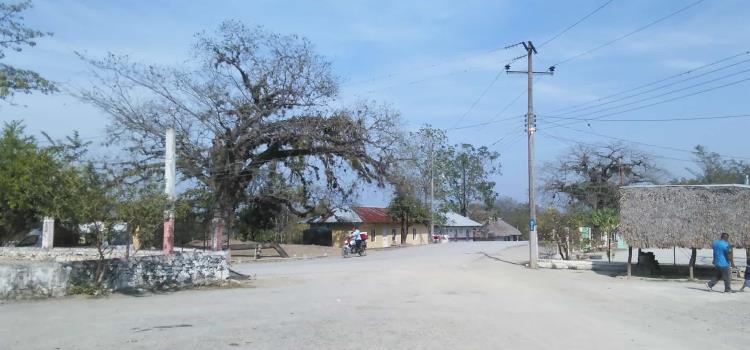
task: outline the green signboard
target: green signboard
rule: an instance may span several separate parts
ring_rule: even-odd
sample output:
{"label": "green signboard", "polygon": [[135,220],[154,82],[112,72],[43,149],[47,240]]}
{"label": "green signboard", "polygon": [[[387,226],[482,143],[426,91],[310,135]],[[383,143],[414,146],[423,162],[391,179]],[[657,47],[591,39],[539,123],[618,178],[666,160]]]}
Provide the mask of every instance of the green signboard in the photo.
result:
{"label": "green signboard", "polygon": [[581,244],[581,248],[585,251],[591,250],[591,244],[592,236],[591,227],[579,227],[580,240]]}

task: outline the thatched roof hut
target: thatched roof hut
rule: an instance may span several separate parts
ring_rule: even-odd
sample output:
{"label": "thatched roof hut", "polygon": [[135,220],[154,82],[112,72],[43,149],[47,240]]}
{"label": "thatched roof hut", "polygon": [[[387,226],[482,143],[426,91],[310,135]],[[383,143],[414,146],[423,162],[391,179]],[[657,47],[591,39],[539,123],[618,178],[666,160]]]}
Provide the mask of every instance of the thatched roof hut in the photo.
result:
{"label": "thatched roof hut", "polygon": [[718,238],[721,232],[729,232],[731,244],[742,248],[750,238],[750,186],[742,185],[679,185],[651,186],[626,186],[620,188],[620,232],[625,241],[632,247],[645,248],[670,248],[674,246],[686,248],[708,248],[711,241]]}
{"label": "thatched roof hut", "polygon": [[480,232],[480,238],[488,240],[520,240],[521,236],[521,232],[511,225],[499,218],[495,218],[486,221]]}

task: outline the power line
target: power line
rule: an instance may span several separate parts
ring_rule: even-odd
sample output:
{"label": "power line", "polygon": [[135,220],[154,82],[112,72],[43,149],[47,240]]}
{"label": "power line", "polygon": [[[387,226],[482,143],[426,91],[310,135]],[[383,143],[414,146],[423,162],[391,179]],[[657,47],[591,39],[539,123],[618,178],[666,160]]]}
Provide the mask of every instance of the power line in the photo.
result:
{"label": "power line", "polygon": [[[466,126],[449,128],[445,130],[448,131],[464,129],[479,127],[493,124],[505,121],[513,120],[525,116],[525,115],[514,116],[501,119],[497,119],[505,112],[523,96],[527,93],[527,89],[525,87],[519,94],[508,103],[491,119],[484,122],[479,123]],[[534,83],[539,82],[537,81],[541,78],[537,76],[534,80]]]}
{"label": "power line", "polygon": [[688,90],[708,84],[731,77],[735,76],[742,73],[750,72],[750,68],[735,73],[729,74],[716,78],[700,83],[677,89],[669,91],[656,95],[637,100],[605,108],[590,112],[576,115],[582,117],[597,114],[603,112],[612,110],[637,104],[669,95]]}
{"label": "power line", "polygon": [[[750,77],[748,77],[717,86],[682,95],[656,102],[645,105],[606,114],[600,115],[596,117],[590,118],[579,118],[588,121],[593,121],[603,119],[610,116],[617,115],[654,106],[697,95],[701,94],[722,88],[731,86],[739,84],[750,80]],[[553,128],[575,124],[581,121],[575,121],[565,124],[560,124],[553,126]]]}
{"label": "power line", "polygon": [[446,129],[444,130],[449,131],[450,131],[466,129],[480,127],[502,122],[507,121],[514,120],[526,116],[524,115],[519,115],[515,116],[501,119],[495,119],[479,123]]}
{"label": "power line", "polygon": [[[539,131],[546,136],[552,139],[559,141],[567,142],[571,144],[575,144],[587,146],[592,147],[600,147],[601,145],[570,139],[548,133],[547,132]],[[675,160],[693,163],[696,161],[682,158],[670,157],[658,155],[650,155],[651,157],[658,158],[666,159]]]}
{"label": "power line", "polygon": [[[626,139],[602,134],[591,131],[586,131],[568,127],[566,126],[562,126],[566,129],[574,131],[580,133],[588,135],[592,135],[624,142],[642,145],[650,147],[685,153],[694,154],[694,150],[689,150],[666,146],[657,145],[643,142]],[[728,155],[716,153],[722,157],[726,158],[746,160],[750,160],[750,157],[747,157]]]}
{"label": "power line", "polygon": [[499,51],[506,50],[513,47],[518,44],[514,44],[512,45],[508,45],[491,49],[480,53],[467,55],[463,58],[446,60],[428,65],[415,66],[411,69],[404,71],[385,74],[368,79],[342,84],[343,87],[358,85],[389,79],[400,76],[441,66],[451,63],[464,62],[472,58],[488,55]]}
{"label": "power line", "polygon": [[626,34],[606,42],[602,44],[563,60],[553,65],[554,66],[558,66],[569,62],[576,59],[594,52],[600,49],[638,33],[655,25],[668,19],[701,3],[706,0],[698,0],[687,5],[669,14],[649,23],[634,30]]}
{"label": "power line", "polygon": [[510,146],[523,139],[526,135],[525,129],[522,129],[513,134],[509,134],[508,136],[504,136],[490,144],[491,147],[497,146],[497,148]]}
{"label": "power line", "polygon": [[[658,86],[638,93],[628,95],[615,99],[581,108],[576,108],[561,114],[556,114],[555,116],[575,113],[586,110],[611,104],[617,102],[626,100],[660,90],[672,86],[676,85],[727,69],[737,66],[744,63],[750,62],[750,58],[745,60],[721,67],[715,69],[701,74]],[[686,90],[687,89],[703,85],[729,77],[750,71],[750,69],[747,69],[703,82],[689,87],[673,90],[667,94]],[[656,97],[665,95],[665,94],[654,96]]]}
{"label": "power line", "polygon": [[[711,120],[722,119],[731,119],[746,118],[750,117],[750,114],[740,114],[736,115],[707,116],[691,117],[684,117],[662,118],[631,119],[598,119],[597,122],[660,122],[683,121]],[[583,118],[565,117],[545,116],[541,116],[541,119],[549,118],[551,119],[574,120],[585,121],[589,121],[590,119]]]}
{"label": "power line", "polygon": [[453,127],[461,123],[461,122],[476,106],[488,92],[503,73],[501,69],[488,85],[471,105],[467,111],[460,116],[458,120],[454,123]]}
{"label": "power line", "polygon": [[639,90],[643,88],[651,86],[685,75],[728,61],[741,56],[750,54],[750,51],[745,51],[740,53],[731,55],[698,67],[691,69],[654,81],[650,82],[628,89],[592,100],[567,107],[561,108],[551,111],[552,112],[559,112],[564,110],[575,109],[582,106],[602,101],[633,91]]}
{"label": "power line", "polygon": [[[542,44],[537,47],[543,47],[556,39],[576,26],[601,10],[615,0],[608,0],[601,5],[578,20],[542,43]],[[461,129],[454,127],[471,112],[476,105],[483,97],[492,85],[494,85],[500,74],[498,74],[488,87],[472,105],[466,113],[460,117],[458,122],[453,125],[455,126],[447,130],[454,130]],[[498,117],[514,104],[521,97],[527,92],[525,88],[519,95],[512,100],[497,114],[496,118]],[[471,126],[472,127],[482,126],[491,124],[495,122],[495,120],[491,120],[489,121]],[[526,56],[525,54],[514,58],[506,64],[508,65]],[[524,44],[520,42],[515,44],[506,46],[504,48],[505,50]]]}
{"label": "power line", "polygon": [[604,3],[592,11],[587,14],[577,21],[556,34],[552,37],[548,39],[538,46],[539,48],[543,47],[556,39],[582,22],[601,10],[615,0],[609,0]]}

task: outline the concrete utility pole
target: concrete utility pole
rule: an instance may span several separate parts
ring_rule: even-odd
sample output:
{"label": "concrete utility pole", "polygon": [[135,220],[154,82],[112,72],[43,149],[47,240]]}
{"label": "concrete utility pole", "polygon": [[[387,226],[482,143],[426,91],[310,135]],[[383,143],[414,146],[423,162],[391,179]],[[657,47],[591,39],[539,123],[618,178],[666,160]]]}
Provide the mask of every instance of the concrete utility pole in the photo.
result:
{"label": "concrete utility pole", "polygon": [[528,83],[528,89],[527,93],[528,101],[528,107],[526,119],[526,126],[528,137],[528,178],[529,208],[529,236],[530,254],[529,267],[533,269],[537,268],[538,256],[538,245],[535,194],[535,188],[534,179],[535,175],[534,162],[534,137],[536,130],[536,118],[533,111],[533,74],[553,75],[555,66],[550,67],[549,71],[537,72],[533,72],[533,56],[537,51],[531,41],[519,43],[526,49],[527,65],[527,71],[510,71],[510,64],[505,66],[507,74],[518,73],[527,75]]}
{"label": "concrete utility pole", "polygon": [[169,207],[165,212],[163,236],[163,250],[164,254],[172,254],[174,247],[174,207],[175,193],[176,173],[175,150],[175,133],[174,129],[170,128],[166,130],[165,141],[165,192],[169,201]]}
{"label": "concrete utility pole", "polygon": [[430,243],[434,234],[434,157],[434,136],[431,131],[430,144],[430,198],[430,223],[429,236],[427,240],[428,245]]}

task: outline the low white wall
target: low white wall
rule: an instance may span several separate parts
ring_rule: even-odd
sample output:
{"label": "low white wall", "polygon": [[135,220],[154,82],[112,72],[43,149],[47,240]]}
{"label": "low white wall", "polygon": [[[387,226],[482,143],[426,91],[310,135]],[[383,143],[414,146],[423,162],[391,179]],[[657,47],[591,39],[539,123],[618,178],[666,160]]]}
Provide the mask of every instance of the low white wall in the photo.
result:
{"label": "low white wall", "polygon": [[623,272],[627,270],[627,264],[619,262],[610,262],[594,260],[583,261],[579,260],[568,260],[546,259],[540,259],[538,262],[538,266],[542,268],[559,269],[587,270],[604,271]]}
{"label": "low white wall", "polygon": [[[224,283],[229,277],[229,252],[176,252],[171,255],[154,255],[133,257],[129,260],[121,259],[110,259],[105,261],[104,287],[113,291],[136,290],[166,290]],[[73,286],[90,284],[94,282],[98,262],[94,260],[78,260],[62,262],[53,260],[39,261],[0,261],[0,299],[40,297],[59,297],[67,294]]]}

